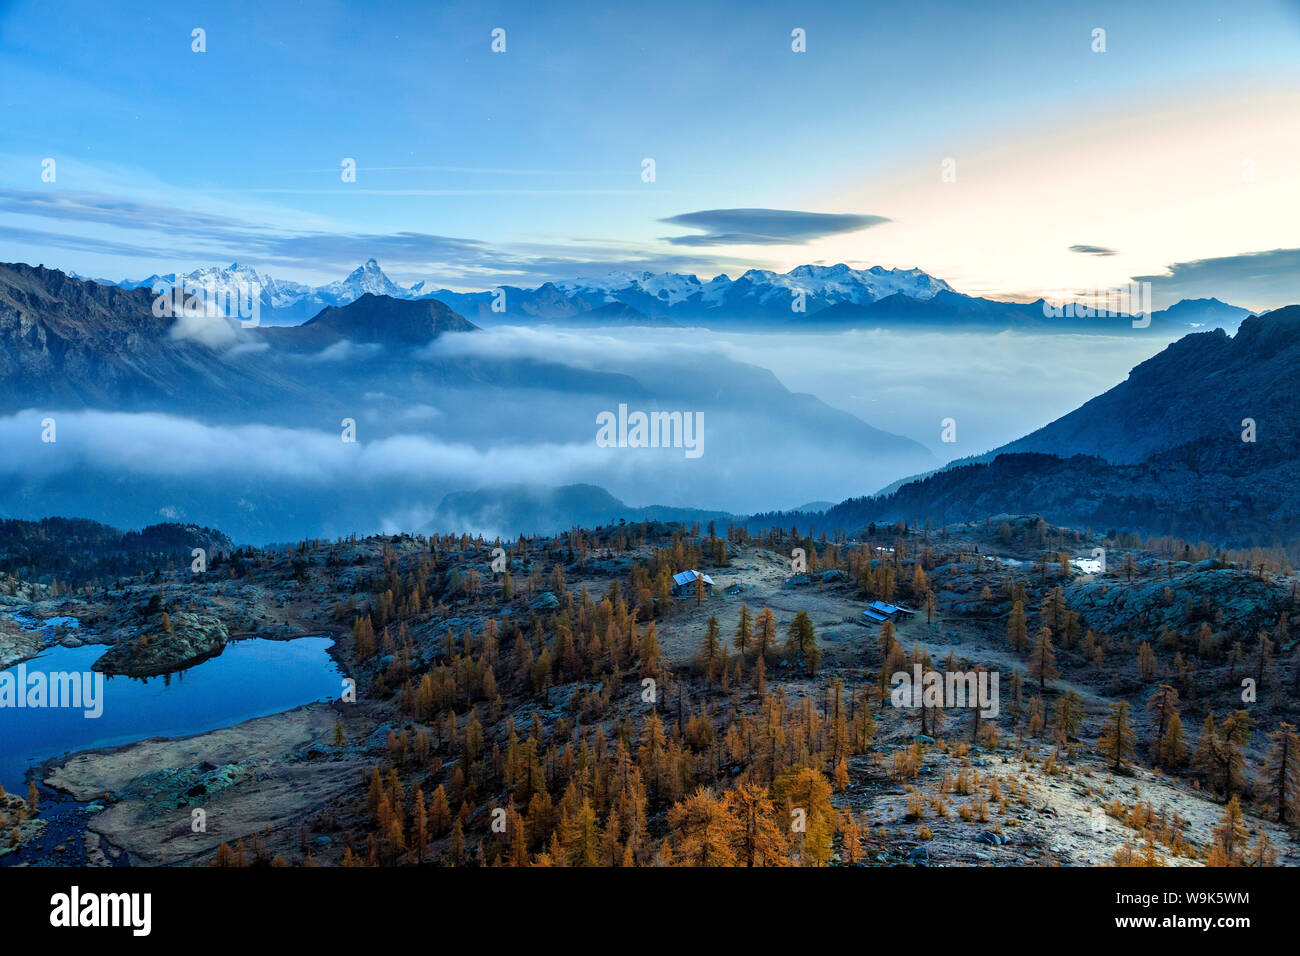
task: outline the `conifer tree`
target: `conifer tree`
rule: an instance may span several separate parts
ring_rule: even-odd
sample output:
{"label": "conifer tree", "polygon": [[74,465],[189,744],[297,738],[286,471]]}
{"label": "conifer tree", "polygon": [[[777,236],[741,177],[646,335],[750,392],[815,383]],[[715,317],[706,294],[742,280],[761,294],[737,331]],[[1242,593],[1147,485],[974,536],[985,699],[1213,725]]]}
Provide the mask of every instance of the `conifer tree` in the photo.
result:
{"label": "conifer tree", "polygon": [[1249,741],[1254,729],[1254,722],[1244,710],[1238,710],[1228,715],[1216,729],[1212,711],[1208,712],[1197,750],[1193,756],[1193,763],[1206,777],[1211,789],[1222,792],[1227,798],[1240,791],[1244,786],[1244,758],[1241,748]]}
{"label": "conifer tree", "polygon": [[428,838],[427,818],[424,794],[422,788],[417,786],[415,791],[412,823],[414,840],[417,856],[417,863],[422,863],[427,848]]}
{"label": "conifer tree", "polygon": [[440,783],[434,791],[429,809],[428,818],[430,832],[435,835],[442,835],[451,825],[451,813],[445,787]]}
{"label": "conifer tree", "polygon": [[730,810],[709,789],[699,788],[685,800],[674,804],[668,812],[667,821],[671,831],[675,836],[675,858],[680,865],[704,867],[731,866],[736,864],[736,854],[730,839],[735,835],[738,825]]}
{"label": "conifer tree", "polygon": [[1055,656],[1051,641],[1051,629],[1044,627],[1038,631],[1030,655],[1027,669],[1029,677],[1038,679],[1040,696],[1044,691],[1047,681],[1056,679],[1059,675],[1054,663]]}
{"label": "conifer tree", "polygon": [[1144,681],[1149,680],[1155,675],[1157,667],[1156,659],[1152,648],[1149,642],[1143,641],[1138,647],[1137,665],[1140,678]]}
{"label": "conifer tree", "polygon": [[776,627],[775,616],[769,608],[764,608],[759,614],[756,621],[757,627],[756,637],[759,657],[766,657],[775,643],[776,637]]}
{"label": "conifer tree", "polygon": [[1177,690],[1169,684],[1161,684],[1147,700],[1146,708],[1150,713],[1149,723],[1152,735],[1148,751],[1153,764],[1167,769],[1178,765],[1185,757],[1186,749],[1182,742],[1181,719],[1178,712],[1179,698]]}
{"label": "conifer tree", "polygon": [[830,858],[836,815],[831,801],[832,787],[820,772],[814,768],[804,767],[788,771],[775,782],[773,789],[776,802],[784,807],[786,819],[789,823],[794,851],[798,859],[816,866],[822,865]]}
{"label": "conifer tree", "polygon": [[795,656],[798,661],[803,664],[810,676],[818,671],[821,653],[817,647],[813,623],[807,612],[801,609],[796,614],[788,628],[787,651]]}
{"label": "conifer tree", "polygon": [[1234,794],[1227,803],[1219,824],[1213,832],[1214,845],[1207,860],[1207,866],[1239,866],[1239,856],[1246,847],[1248,835],[1238,797]]}
{"label": "conifer tree", "polygon": [[1013,606],[1008,625],[1008,641],[1013,650],[1020,651],[1026,647],[1028,639],[1024,605],[1022,601],[1016,601]]}
{"label": "conifer tree", "polygon": [[1278,822],[1283,823],[1290,817],[1295,817],[1300,806],[1300,736],[1296,735],[1295,726],[1283,721],[1278,730],[1268,736],[1273,745],[1262,781],[1275,804]]}
{"label": "conifer tree", "polygon": [[733,822],[728,837],[738,866],[755,867],[778,865],[783,858],[785,843],[784,833],[777,821],[775,808],[766,788],[754,782],[745,781],[728,791],[724,797],[724,804]]}
{"label": "conifer tree", "polygon": [[1113,707],[1102,735],[1098,741],[1098,750],[1112,762],[1111,767],[1116,772],[1123,770],[1125,759],[1133,755],[1135,747],[1135,737],[1130,718],[1130,704],[1126,701],[1118,701]]}
{"label": "conifer tree", "polygon": [[753,640],[753,620],[752,615],[747,605],[742,604],[739,616],[739,620],[735,630],[734,645],[739,651],[742,657],[746,654]]}
{"label": "conifer tree", "polygon": [[458,817],[453,824],[449,846],[449,861],[452,866],[458,866],[464,862],[465,852],[465,842],[463,828],[460,820]]}
{"label": "conifer tree", "polygon": [[1078,734],[1083,718],[1083,701],[1077,692],[1072,690],[1064,693],[1057,701],[1053,709],[1052,725],[1053,735],[1059,748],[1067,747],[1071,738]]}
{"label": "conifer tree", "polygon": [[719,663],[721,654],[720,629],[718,619],[714,616],[710,616],[706,623],[706,632],[702,640],[699,653],[701,665],[707,679],[713,681]]}
{"label": "conifer tree", "polygon": [[845,864],[854,865],[862,858],[863,853],[860,841],[862,833],[862,828],[849,810],[845,810],[842,815],[839,829],[842,837],[842,857]]}
{"label": "conifer tree", "polygon": [[1187,748],[1184,742],[1181,717],[1176,710],[1170,716],[1167,730],[1161,750],[1160,765],[1164,767],[1177,767],[1183,764],[1187,757]]}
{"label": "conifer tree", "polygon": [[1058,633],[1063,629],[1064,621],[1064,615],[1066,610],[1062,588],[1058,586],[1048,590],[1040,607],[1040,619],[1043,627],[1047,627]]}
{"label": "conifer tree", "polygon": [[1027,716],[1026,729],[1030,737],[1040,737],[1046,724],[1044,703],[1041,696],[1036,696],[1030,700],[1026,712]]}

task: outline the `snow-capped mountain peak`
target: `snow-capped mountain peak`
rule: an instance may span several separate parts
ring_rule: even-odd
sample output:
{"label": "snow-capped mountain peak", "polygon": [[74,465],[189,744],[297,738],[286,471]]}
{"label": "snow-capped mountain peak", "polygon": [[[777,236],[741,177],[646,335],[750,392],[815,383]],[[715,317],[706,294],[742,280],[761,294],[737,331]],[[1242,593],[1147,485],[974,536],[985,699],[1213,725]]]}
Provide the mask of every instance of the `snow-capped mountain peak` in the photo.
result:
{"label": "snow-capped mountain peak", "polygon": [[639,291],[672,307],[702,290],[699,278],[692,274],[654,273],[647,271],[636,272],[619,270],[611,272],[602,277],[583,277],[555,282],[555,287],[567,295],[603,295],[606,301],[621,301],[620,294]]}
{"label": "snow-capped mountain peak", "polygon": [[[581,277],[545,283],[534,289],[520,290],[525,297],[536,296],[541,303],[527,313],[540,316],[554,305],[555,295],[592,307],[592,303],[621,303],[649,315],[701,319],[714,315],[742,320],[755,314],[774,317],[789,311],[792,303],[801,298],[808,313],[842,302],[865,305],[897,293],[924,300],[952,287],[918,269],[888,269],[878,266],[860,270],[841,263],[832,265],[800,265],[785,273],[751,268],[734,280],[724,273],[703,282],[697,275],[643,270],[614,270],[602,276]],[[264,307],[280,312],[280,321],[295,322],[310,317],[324,307],[346,305],[368,293],[407,299],[429,297],[445,289],[433,280],[421,280],[407,287],[392,281],[372,257],[342,279],[316,287],[274,279],[251,266],[233,262],[229,266],[198,269],[182,276],[187,283],[210,290],[238,290],[256,284]],[[125,288],[148,287],[168,288],[177,280],[174,273],[118,283]],[[488,296],[488,291],[456,295]]]}
{"label": "snow-capped mountain peak", "polygon": [[383,272],[376,260],[372,258],[354,270],[344,279],[315,288],[311,293],[324,304],[340,306],[348,304],[366,294],[384,295],[399,298],[411,298],[411,291],[394,282]]}

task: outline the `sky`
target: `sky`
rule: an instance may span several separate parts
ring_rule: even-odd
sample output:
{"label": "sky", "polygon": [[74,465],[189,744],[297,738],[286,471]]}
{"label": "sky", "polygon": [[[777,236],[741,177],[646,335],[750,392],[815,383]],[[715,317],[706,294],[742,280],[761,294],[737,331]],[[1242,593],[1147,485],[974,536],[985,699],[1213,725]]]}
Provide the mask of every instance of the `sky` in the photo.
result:
{"label": "sky", "polygon": [[[1255,310],[1300,301],[1300,123],[1300,3],[1269,2],[785,4],[287,3],[0,3],[0,257],[116,280],[240,261],[277,277],[316,284],[336,279],[373,256],[394,279],[466,290],[639,269],[712,275],[812,263],[921,268],[969,294],[1032,299],[1049,292],[1151,281],[1156,306],[1209,295]],[[355,161],[355,182],[344,182],[344,161]],[[503,30],[504,51],[493,52],[493,30]]]}

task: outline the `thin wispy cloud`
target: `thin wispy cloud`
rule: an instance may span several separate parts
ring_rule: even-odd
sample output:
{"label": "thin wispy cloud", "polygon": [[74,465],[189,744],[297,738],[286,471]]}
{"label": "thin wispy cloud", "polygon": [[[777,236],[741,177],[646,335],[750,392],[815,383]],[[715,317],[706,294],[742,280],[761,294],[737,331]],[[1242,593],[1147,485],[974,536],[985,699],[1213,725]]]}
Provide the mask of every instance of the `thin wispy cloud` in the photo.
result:
{"label": "thin wispy cloud", "polygon": [[[599,175],[618,176],[627,176],[628,170],[529,169],[525,168],[476,167],[436,165],[398,165],[394,166],[360,166],[356,167],[358,173],[371,172],[416,172],[457,173],[489,175],[555,176],[594,176]],[[336,175],[340,172],[339,167],[330,167],[301,170],[305,173],[325,173]]]}
{"label": "thin wispy cloud", "polygon": [[[574,239],[571,243],[522,243],[500,246],[482,240],[416,231],[370,232],[288,229],[267,221],[186,209],[174,203],[134,200],[88,191],[43,192],[38,190],[6,189],[0,191],[0,223],[0,239],[19,247],[59,248],[77,252],[121,255],[141,263],[132,275],[104,278],[139,278],[156,268],[170,272],[179,261],[205,263],[234,260],[255,265],[279,278],[293,278],[306,273],[345,274],[367,259],[376,258],[395,276],[414,278],[438,277],[440,284],[480,289],[503,284],[530,285],[582,274],[601,274],[617,269],[648,271],[744,270],[753,263],[729,258],[657,254],[639,243],[597,238]],[[58,222],[60,228],[45,230],[15,223],[12,217]]]}
{"label": "thin wispy cloud", "polygon": [[1070,251],[1081,254],[1088,255],[1106,257],[1117,255],[1117,251],[1107,247],[1087,244],[1076,244],[1069,247]]}
{"label": "thin wispy cloud", "polygon": [[609,188],[593,189],[571,188],[470,188],[466,189],[349,187],[345,189],[333,188],[260,187],[225,191],[258,194],[310,195],[346,198],[353,195],[422,196],[432,197],[441,196],[557,195],[563,196],[636,194],[644,191],[630,188]]}

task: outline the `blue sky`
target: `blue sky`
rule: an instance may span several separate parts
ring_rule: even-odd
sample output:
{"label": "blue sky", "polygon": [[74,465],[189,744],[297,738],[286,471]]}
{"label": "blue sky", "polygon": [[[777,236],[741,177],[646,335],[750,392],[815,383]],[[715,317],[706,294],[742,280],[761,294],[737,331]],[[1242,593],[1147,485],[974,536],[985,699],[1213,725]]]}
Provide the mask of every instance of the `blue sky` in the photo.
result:
{"label": "blue sky", "polygon": [[[471,289],[628,268],[713,273],[814,262],[920,267],[976,294],[1024,295],[1152,277],[1158,300],[1209,294],[1257,308],[1300,299],[1294,218],[1300,162],[1293,117],[1300,100],[1300,12],[1294,2],[1194,3],[1048,3],[785,4],[198,4],[0,3],[0,257],[115,278],[241,260],[283,278],[326,282],[373,255],[395,278]],[[823,219],[730,213],[718,241],[699,242],[720,209],[818,213]],[[791,29],[806,30],[807,53],[791,51]],[[341,182],[340,162],[356,159],[357,182]],[[491,30],[506,29],[506,53],[491,52]],[[206,30],[206,53],[191,52],[192,29]],[[42,182],[42,159],[56,159],[56,181]],[[956,181],[940,180],[942,160],[955,160]],[[641,181],[645,157],[656,161],[655,182]],[[1092,50],[1095,28],[1106,30],[1106,52]]]}

